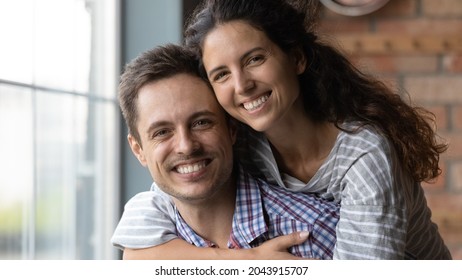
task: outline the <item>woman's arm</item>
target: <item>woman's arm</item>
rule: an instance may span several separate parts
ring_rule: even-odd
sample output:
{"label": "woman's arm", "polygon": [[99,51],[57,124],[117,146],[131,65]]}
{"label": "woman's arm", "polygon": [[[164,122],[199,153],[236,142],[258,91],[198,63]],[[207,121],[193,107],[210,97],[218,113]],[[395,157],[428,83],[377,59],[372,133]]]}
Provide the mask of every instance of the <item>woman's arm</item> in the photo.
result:
{"label": "woman's arm", "polygon": [[237,250],[214,248],[201,248],[191,245],[185,241],[180,239],[175,239],[161,245],[156,246],[144,249],[131,249],[125,248],[123,256],[123,260],[145,260],[149,259],[176,260],[196,259],[201,260],[209,259],[214,260],[224,259],[231,260],[254,259],[252,260],[271,259],[301,259],[288,253],[287,248],[304,242],[308,237],[308,233],[304,232],[296,232],[291,234],[275,238],[264,243],[258,247],[250,249],[241,249]]}
{"label": "woman's arm", "polygon": [[340,220],[337,226],[337,242],[334,254],[334,259],[404,259],[408,222],[406,204],[404,196],[405,188],[409,188],[403,180],[406,176],[401,176],[398,165],[394,167],[394,162],[390,154],[380,154],[380,150],[373,153],[369,152],[356,160],[342,180],[343,189],[340,213]]}
{"label": "woman's arm", "polygon": [[124,249],[123,259],[130,259],[248,259],[298,259],[287,252],[287,248],[304,242],[308,238],[308,233],[293,233],[289,235],[279,237],[268,241],[256,248],[236,250],[213,248],[198,248],[177,237],[174,221],[174,209],[172,204],[164,194],[156,190],[152,191],[140,193],[134,196],[125,206],[124,212],[121,218],[112,238],[112,243],[116,246]]}
{"label": "woman's arm", "polygon": [[128,248],[146,248],[159,245],[177,238],[175,222],[175,211],[172,203],[167,195],[158,190],[143,192],[137,194],[133,197],[125,204],[124,211],[114,232],[111,241],[113,245],[121,249]]}

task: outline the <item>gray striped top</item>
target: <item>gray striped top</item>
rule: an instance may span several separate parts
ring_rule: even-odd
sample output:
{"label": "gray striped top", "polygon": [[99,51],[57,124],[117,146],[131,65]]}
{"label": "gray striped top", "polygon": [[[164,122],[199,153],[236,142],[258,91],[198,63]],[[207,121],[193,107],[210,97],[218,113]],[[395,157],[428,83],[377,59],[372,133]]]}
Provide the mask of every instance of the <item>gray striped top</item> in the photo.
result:
{"label": "gray striped top", "polygon": [[[450,259],[451,256],[440,235],[436,226],[431,220],[431,212],[427,205],[422,187],[403,171],[400,166],[393,148],[386,138],[369,128],[363,128],[357,133],[340,132],[333,148],[327,159],[310,181],[306,183],[286,174],[280,173],[269,144],[265,137],[248,129],[240,135],[240,146],[245,153],[244,163],[255,175],[263,177],[269,182],[291,190],[314,193],[326,199],[340,202],[340,220],[337,226],[337,242],[333,259]],[[344,124],[345,128],[350,129],[354,127],[354,123]]]}

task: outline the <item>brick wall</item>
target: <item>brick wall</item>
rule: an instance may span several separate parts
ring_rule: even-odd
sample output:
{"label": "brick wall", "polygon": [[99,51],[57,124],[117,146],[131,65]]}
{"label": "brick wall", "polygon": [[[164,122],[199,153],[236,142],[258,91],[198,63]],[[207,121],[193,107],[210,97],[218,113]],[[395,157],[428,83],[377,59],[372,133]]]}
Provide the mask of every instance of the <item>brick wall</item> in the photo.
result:
{"label": "brick wall", "polygon": [[362,69],[382,78],[392,87],[404,88],[409,94],[414,104],[428,109],[436,115],[438,133],[450,143],[449,149],[441,158],[442,175],[432,184],[424,183],[427,199],[433,213],[433,219],[438,225],[445,241],[449,247],[455,259],[462,259],[462,0],[391,0],[385,7],[371,14],[357,17],[349,17],[338,15],[323,8],[320,29],[327,39],[334,39],[351,59]]}

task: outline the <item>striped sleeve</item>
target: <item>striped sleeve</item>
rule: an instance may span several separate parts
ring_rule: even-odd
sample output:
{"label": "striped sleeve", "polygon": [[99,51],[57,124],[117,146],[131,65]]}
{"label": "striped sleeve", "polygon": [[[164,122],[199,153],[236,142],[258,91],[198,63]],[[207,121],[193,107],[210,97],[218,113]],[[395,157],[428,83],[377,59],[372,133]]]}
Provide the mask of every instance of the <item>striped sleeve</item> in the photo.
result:
{"label": "striped sleeve", "polygon": [[340,212],[340,220],[337,226],[337,244],[334,254],[334,259],[403,259],[406,246],[407,213],[405,205],[403,192],[397,189],[404,186],[398,186],[394,180],[391,164],[383,146],[366,152],[351,165],[342,181],[343,188]]}
{"label": "striped sleeve", "polygon": [[117,226],[111,239],[111,243],[120,249],[129,248],[135,249],[146,248],[162,244],[173,239],[177,238],[175,222],[174,207],[167,196],[159,191],[148,191],[137,194],[126,203],[123,214]]}

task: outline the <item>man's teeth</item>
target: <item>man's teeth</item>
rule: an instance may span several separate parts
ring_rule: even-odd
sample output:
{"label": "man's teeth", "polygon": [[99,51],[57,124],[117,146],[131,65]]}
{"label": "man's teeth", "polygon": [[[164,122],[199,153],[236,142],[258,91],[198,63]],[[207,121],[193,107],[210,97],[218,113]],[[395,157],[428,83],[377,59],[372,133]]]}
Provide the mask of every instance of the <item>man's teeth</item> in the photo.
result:
{"label": "man's teeth", "polygon": [[243,105],[246,110],[253,110],[260,107],[260,106],[268,100],[269,96],[270,95],[265,95],[253,101],[244,103]]}
{"label": "man's teeth", "polygon": [[187,174],[199,171],[200,170],[205,167],[205,162],[201,162],[197,163],[188,165],[184,165],[177,167],[177,171],[181,174]]}

